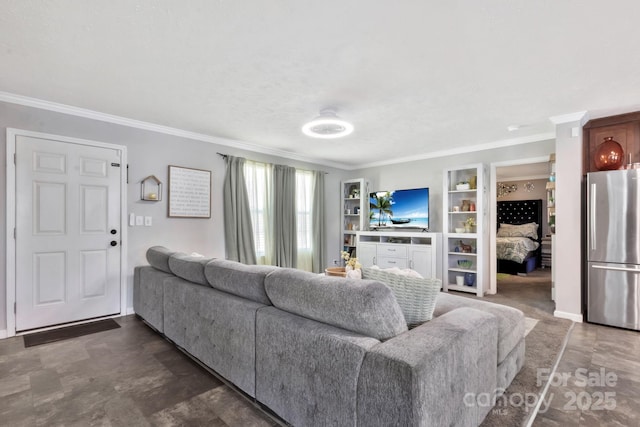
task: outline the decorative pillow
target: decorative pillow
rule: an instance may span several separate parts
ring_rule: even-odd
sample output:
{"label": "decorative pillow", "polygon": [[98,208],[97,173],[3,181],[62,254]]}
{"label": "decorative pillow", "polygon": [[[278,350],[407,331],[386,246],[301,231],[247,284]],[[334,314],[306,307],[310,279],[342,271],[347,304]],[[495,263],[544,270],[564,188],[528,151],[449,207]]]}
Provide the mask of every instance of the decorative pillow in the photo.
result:
{"label": "decorative pillow", "polygon": [[393,292],[409,327],[415,326],[430,320],[431,321],[436,302],[436,298],[441,288],[441,280],[429,278],[419,278],[395,274],[380,269],[363,267],[362,270],[363,279],[375,280],[386,284]]}
{"label": "decorative pillow", "polygon": [[497,232],[497,237],[528,237],[534,239],[538,239],[538,224],[534,223],[529,223],[525,224],[516,225],[512,224],[500,224],[500,227]]}
{"label": "decorative pillow", "polygon": [[264,280],[264,286],[267,294],[274,306],[282,310],[380,340],[387,340],[407,331],[407,324],[402,311],[391,289],[379,281],[371,281],[318,275],[308,272],[287,268],[282,268],[269,273]]}

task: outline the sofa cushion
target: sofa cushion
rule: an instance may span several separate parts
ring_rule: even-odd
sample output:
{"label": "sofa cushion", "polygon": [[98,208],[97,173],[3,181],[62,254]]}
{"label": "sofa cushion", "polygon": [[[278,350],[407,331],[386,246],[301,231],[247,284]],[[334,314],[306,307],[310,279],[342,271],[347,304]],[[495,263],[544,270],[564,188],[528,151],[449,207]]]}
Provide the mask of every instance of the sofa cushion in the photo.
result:
{"label": "sofa cushion", "polygon": [[267,305],[271,305],[271,302],[265,291],[265,277],[270,273],[279,268],[274,266],[248,265],[233,261],[218,259],[214,259],[205,266],[205,275],[210,285],[214,288],[257,302]]}
{"label": "sofa cushion", "polygon": [[385,340],[407,331],[407,325],[401,310],[391,290],[386,286],[376,281],[349,279],[319,275],[292,269],[279,269],[270,273],[265,280],[265,290],[273,305],[282,310],[381,340]]}
{"label": "sofa cushion", "polygon": [[292,314],[274,307],[265,307],[256,312],[256,398],[293,426],[357,426],[356,412],[358,403],[357,391],[360,368],[367,351],[379,344],[379,340]]}
{"label": "sofa cushion", "polygon": [[154,246],[147,249],[146,256],[147,260],[151,266],[159,270],[163,271],[167,273],[172,273],[168,263],[169,257],[175,253],[175,251],[171,251],[163,246]]}
{"label": "sofa cushion", "polygon": [[204,269],[206,264],[212,260],[208,258],[191,256],[183,253],[175,253],[169,257],[168,263],[171,271],[173,274],[188,281],[205,286],[210,286],[205,276]]}
{"label": "sofa cushion", "polygon": [[414,326],[425,322],[431,320],[436,302],[436,298],[440,291],[441,285],[441,280],[437,279],[412,277],[405,274],[398,274],[376,268],[372,268],[362,267],[362,279],[376,280],[388,285],[394,294],[399,305],[403,313],[408,326]]}
{"label": "sofa cushion", "polygon": [[437,298],[433,316],[436,317],[460,307],[468,307],[483,311],[495,315],[498,319],[498,348],[497,350],[498,364],[502,363],[505,359],[524,337],[525,329],[524,315],[521,311],[514,308],[485,301],[481,301],[445,293],[440,293]]}

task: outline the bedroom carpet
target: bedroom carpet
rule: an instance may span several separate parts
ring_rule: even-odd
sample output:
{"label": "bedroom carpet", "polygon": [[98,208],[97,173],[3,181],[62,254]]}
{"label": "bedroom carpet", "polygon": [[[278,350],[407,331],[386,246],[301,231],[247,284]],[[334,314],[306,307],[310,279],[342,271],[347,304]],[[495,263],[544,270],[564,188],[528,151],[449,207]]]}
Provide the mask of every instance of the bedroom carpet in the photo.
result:
{"label": "bedroom carpet", "polygon": [[487,296],[493,298],[503,298],[514,303],[519,303],[524,306],[530,306],[541,310],[552,315],[555,309],[555,304],[551,299],[551,269],[537,269],[531,272],[527,276],[523,276],[504,274],[498,274],[497,279],[498,290],[497,295]]}

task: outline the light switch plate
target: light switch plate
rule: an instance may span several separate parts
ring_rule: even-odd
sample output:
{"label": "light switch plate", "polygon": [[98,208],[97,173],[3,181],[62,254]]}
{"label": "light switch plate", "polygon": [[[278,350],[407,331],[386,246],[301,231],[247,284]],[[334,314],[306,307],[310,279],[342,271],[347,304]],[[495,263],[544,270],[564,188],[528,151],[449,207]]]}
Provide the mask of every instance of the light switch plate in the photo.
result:
{"label": "light switch plate", "polygon": [[144,220],[143,216],[136,216],[135,221],[136,219],[136,226],[142,226],[143,224],[143,220]]}
{"label": "light switch plate", "polygon": [[144,225],[147,226],[152,226],[152,217],[150,216],[145,216],[144,219]]}
{"label": "light switch plate", "polygon": [[129,226],[135,226],[135,214],[133,213],[132,212],[129,216]]}

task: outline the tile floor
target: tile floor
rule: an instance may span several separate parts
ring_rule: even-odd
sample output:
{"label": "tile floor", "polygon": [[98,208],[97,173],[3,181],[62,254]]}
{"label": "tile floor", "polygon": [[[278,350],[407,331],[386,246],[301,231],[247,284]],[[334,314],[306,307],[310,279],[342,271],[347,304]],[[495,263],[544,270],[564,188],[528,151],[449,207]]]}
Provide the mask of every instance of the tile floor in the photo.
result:
{"label": "tile floor", "polygon": [[565,427],[582,426],[640,426],[640,332],[626,330],[585,323],[576,323],[545,399],[548,404],[543,405],[532,426],[561,426]]}
{"label": "tile floor", "polygon": [[[585,426],[640,426],[640,332],[632,331],[586,323],[574,323],[567,345],[540,410],[532,426],[560,426],[564,427]],[[551,270],[534,270],[527,278],[514,276],[498,283],[498,295],[552,314],[556,305],[550,300],[550,276]]]}
{"label": "tile floor", "polygon": [[[0,340],[0,426],[45,426],[54,425],[77,426],[143,426],[147,425],[266,426],[278,425],[276,421],[187,357],[132,315],[117,319],[122,328],[68,340],[25,349],[21,337]],[[566,349],[557,369],[556,380],[550,388],[540,411],[533,422],[533,426],[640,426],[640,333],[584,323],[574,324]],[[536,293],[524,292],[520,297],[510,287],[503,292],[522,303],[529,303],[546,311],[551,307],[545,300],[548,291],[538,284]],[[582,385],[582,374],[596,376],[591,384]],[[601,378],[603,371],[609,382],[603,385],[592,383]],[[564,382],[559,375],[570,376]],[[614,404],[616,409],[606,409]]]}
{"label": "tile floor", "polygon": [[272,426],[278,424],[247,400],[190,359],[133,316],[116,319],[123,328],[24,349],[22,336],[0,340],[0,426],[163,426],[167,425],[210,426]]}

